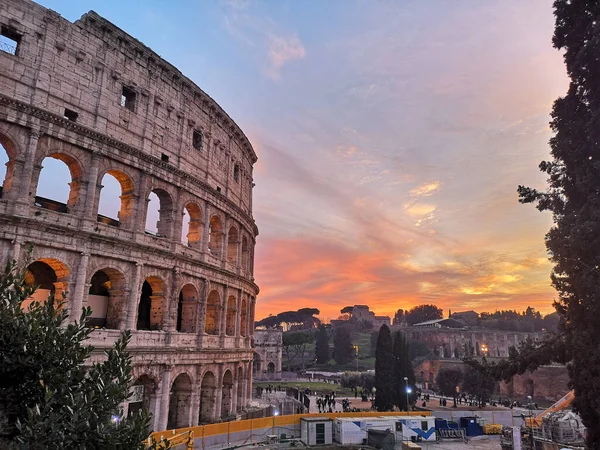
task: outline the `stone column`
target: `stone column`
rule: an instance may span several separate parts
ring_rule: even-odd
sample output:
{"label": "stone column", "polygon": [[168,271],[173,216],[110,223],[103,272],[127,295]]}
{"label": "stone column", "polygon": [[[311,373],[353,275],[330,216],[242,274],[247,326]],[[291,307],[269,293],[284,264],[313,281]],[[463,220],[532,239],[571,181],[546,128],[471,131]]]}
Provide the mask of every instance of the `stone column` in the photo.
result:
{"label": "stone column", "polygon": [[219,334],[223,340],[226,334],[227,311],[228,307],[229,287],[228,285],[225,285],[224,291],[224,295],[222,303],[220,322],[220,327]]}
{"label": "stone column", "polygon": [[95,221],[95,213],[94,208],[96,196],[96,193],[100,191],[99,187],[98,172],[98,168],[100,157],[100,153],[96,151],[92,152],[92,156],[87,183],[86,202],[84,212],[84,217],[91,219]]}
{"label": "stone column", "polygon": [[164,370],[161,385],[161,391],[159,395],[159,399],[158,424],[158,430],[166,430],[167,426],[169,409],[170,394],[171,374],[172,367],[168,367]]}
{"label": "stone column", "polygon": [[136,263],[136,269],[133,281],[132,282],[128,308],[127,313],[127,322],[126,329],[132,330],[136,330],[138,308],[140,293],[140,285],[141,271],[143,267],[143,263]]}
{"label": "stone column", "polygon": [[237,292],[236,307],[235,326],[235,330],[234,334],[235,338],[235,344],[237,348],[239,346],[239,342],[241,330],[241,301],[242,303],[241,294],[241,289],[238,289]]}
{"label": "stone column", "polygon": [[246,362],[247,379],[246,388],[246,405],[250,403],[252,394],[252,369],[251,364],[250,362]]}
{"label": "stone column", "polygon": [[223,363],[218,363],[218,371],[216,383],[217,384],[216,389],[215,409],[215,413],[214,417],[218,420],[221,416],[222,401],[223,383]]}
{"label": "stone column", "polygon": [[237,374],[237,370],[236,368],[236,373],[234,379],[231,395],[231,414],[236,414],[237,412],[237,401],[238,385]]}
{"label": "stone column", "polygon": [[170,294],[168,291],[164,293],[165,303],[166,301],[165,310],[165,317],[164,330],[168,332],[172,332],[176,331],[176,324],[179,298],[178,293],[179,295],[178,289],[181,277],[179,267],[174,267],[172,271],[172,280]]}
{"label": "stone column", "polygon": [[71,307],[69,313],[69,322],[73,323],[79,319],[84,301],[84,296],[87,297],[87,293],[85,291],[87,271],[87,267],[89,258],[89,253],[84,247],[84,252],[81,254],[76,277],[75,287],[71,301]]}
{"label": "stone column", "polygon": [[40,135],[38,131],[31,129],[29,136],[29,140],[26,148],[24,165],[21,173],[17,175],[18,183],[18,199],[17,201],[29,204],[30,189],[34,164],[38,142]]}
{"label": "stone column", "polygon": [[12,258],[12,260],[16,262],[18,264],[20,260],[21,246],[21,238],[20,236],[16,236],[13,241]]}
{"label": "stone column", "polygon": [[196,384],[192,388],[190,403],[190,422],[191,426],[196,426],[199,422],[200,395],[200,385]]}
{"label": "stone column", "polygon": [[227,268],[228,255],[229,237],[229,226],[230,222],[228,217],[226,215],[224,221],[223,227],[224,225],[223,236],[223,242],[222,249],[220,257],[221,263],[221,267]]}
{"label": "stone column", "polygon": [[198,345],[202,347],[202,338],[205,333],[206,309],[207,304],[208,286],[208,279],[202,279],[202,286],[199,299],[197,319],[197,325]]}
{"label": "stone column", "polygon": [[205,203],[204,208],[204,228],[202,232],[201,251],[204,258],[204,254],[209,253],[208,242],[209,244],[210,228],[210,205],[207,203]]}
{"label": "stone column", "polygon": [[142,171],[139,178],[139,185],[137,188],[137,195],[133,195],[134,211],[131,229],[135,232],[144,232],[147,207],[149,199],[145,196],[147,187],[146,186],[146,173]]}
{"label": "stone column", "polygon": [[163,429],[159,427],[160,397],[157,393],[150,395],[149,410],[152,414],[152,418],[151,427],[154,431],[162,431]]}

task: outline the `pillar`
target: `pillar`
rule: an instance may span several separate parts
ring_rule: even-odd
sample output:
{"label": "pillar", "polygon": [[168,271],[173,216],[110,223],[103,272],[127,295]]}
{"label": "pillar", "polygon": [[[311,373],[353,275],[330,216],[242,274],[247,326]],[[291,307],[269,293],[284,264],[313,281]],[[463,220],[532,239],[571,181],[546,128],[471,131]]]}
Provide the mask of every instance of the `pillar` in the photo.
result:
{"label": "pillar", "polygon": [[149,410],[152,414],[152,418],[151,427],[153,431],[162,431],[162,428],[159,427],[159,420],[160,396],[156,393],[150,395]]}
{"label": "pillar", "polygon": [[144,264],[136,263],[136,269],[131,289],[127,314],[127,323],[126,328],[130,330],[136,330],[137,318],[138,307],[140,292],[140,285],[141,271]]}
{"label": "pillar", "polygon": [[237,412],[237,405],[238,385],[237,374],[237,370],[235,370],[234,380],[232,388],[231,399],[231,414],[236,414]]}
{"label": "pillar", "polygon": [[78,320],[81,314],[82,308],[84,301],[84,296],[86,296],[85,288],[86,284],[87,268],[89,257],[87,250],[84,250],[80,257],[79,265],[77,271],[75,286],[71,302],[71,308],[69,314],[69,321],[74,322]]}
{"label": "pillar", "polygon": [[21,246],[21,240],[20,236],[16,236],[13,241],[12,256],[12,260],[16,262],[18,266],[20,260]]}
{"label": "pillar", "polygon": [[201,346],[202,344],[202,337],[205,333],[206,310],[208,290],[208,279],[202,279],[202,286],[199,299],[197,319],[197,325],[198,345]]}
{"label": "pillar", "polygon": [[221,416],[222,401],[223,383],[223,364],[219,362],[218,366],[218,370],[216,384],[216,389],[215,410],[214,417],[217,421]]}
{"label": "pillar", "polygon": [[25,155],[25,159],[22,171],[18,176],[19,184],[18,197],[17,201],[29,204],[30,187],[31,185],[34,163],[38,142],[40,135],[37,131],[31,130],[29,135],[29,139],[26,148]]}
{"label": "pillar", "polygon": [[165,316],[164,331],[173,332],[176,330],[176,319],[178,308],[179,294],[178,289],[181,277],[179,268],[174,266],[172,273],[172,279],[170,296],[168,292],[164,292],[165,306]]}
{"label": "pillar", "polygon": [[157,413],[158,417],[158,430],[165,430],[167,426],[169,407],[170,395],[171,373],[171,367],[168,367],[164,370],[161,385],[161,392],[159,395],[159,409]]}
{"label": "pillar", "polygon": [[209,248],[208,248],[210,233],[210,205],[207,203],[205,203],[204,208],[204,228],[202,231],[201,241],[201,245],[200,249],[203,254],[209,253]]}
{"label": "pillar", "polygon": [[89,176],[87,181],[87,185],[86,200],[84,212],[84,217],[89,218],[95,220],[94,214],[95,214],[94,208],[96,196],[96,193],[100,190],[98,186],[98,168],[100,156],[100,152],[94,151],[92,155],[91,163],[89,171]]}
{"label": "pillar", "polygon": [[200,386],[196,384],[192,388],[190,403],[190,423],[192,427],[198,425],[199,421],[200,396]]}
{"label": "pillar", "polygon": [[229,291],[229,286],[225,285],[224,293],[224,297],[223,297],[221,310],[219,335],[224,338],[226,331],[227,309],[228,305]]}

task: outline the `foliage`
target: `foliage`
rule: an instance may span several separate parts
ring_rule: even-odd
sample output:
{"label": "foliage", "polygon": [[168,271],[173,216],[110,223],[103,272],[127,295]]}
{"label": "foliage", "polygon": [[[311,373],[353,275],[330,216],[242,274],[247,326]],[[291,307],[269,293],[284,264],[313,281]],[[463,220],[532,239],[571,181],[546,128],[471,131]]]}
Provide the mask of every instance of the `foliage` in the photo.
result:
{"label": "foliage", "polygon": [[463,379],[463,371],[457,368],[446,367],[442,367],[438,372],[436,379],[436,384],[441,394],[445,396],[456,396],[456,387],[461,386]]}
{"label": "foliage", "polygon": [[286,311],[273,316],[269,316],[255,323],[255,326],[260,327],[264,327],[269,329],[279,327],[284,323],[288,324],[290,328],[301,329],[312,329],[318,327],[320,320],[315,316],[321,312],[315,308],[303,308],[296,311]]}
{"label": "foliage", "polygon": [[351,316],[354,306],[347,306],[340,310],[342,315],[346,315],[347,313],[350,317]]}
{"label": "foliage", "polygon": [[360,389],[359,390],[363,388],[370,392],[375,382],[375,377],[372,373],[366,372],[343,372],[341,379],[341,386],[343,387],[352,389],[356,387]]}
{"label": "foliage", "polygon": [[334,359],[338,365],[343,365],[349,362],[354,358],[355,354],[354,349],[351,342],[351,336],[349,331],[346,326],[342,326],[336,328],[333,340],[334,348]]}
{"label": "foliage", "polygon": [[301,367],[303,371],[305,367],[305,356],[308,344],[314,342],[315,338],[313,332],[285,332],[283,335],[283,349],[286,355],[288,363],[288,371],[291,371],[291,362],[299,355],[301,359]]}
{"label": "foliage", "polygon": [[375,331],[373,331],[370,335],[370,354],[373,355],[376,353],[377,342],[378,340],[379,330]]}
{"label": "foliage", "polygon": [[[496,380],[486,375],[486,373],[475,369],[471,366],[467,366],[462,385],[462,390],[476,397],[478,401],[479,406],[485,406],[485,401],[489,399],[492,394],[497,390],[498,384]],[[483,359],[485,365],[485,356]]]}
{"label": "foliage", "polygon": [[[45,303],[33,302],[26,311],[22,309],[22,303],[36,291],[25,283],[25,270],[20,271],[11,263],[0,277],[0,391],[0,445],[4,448],[55,449],[70,448],[109,449],[118,448],[143,448],[142,441],[148,436],[149,419],[146,413],[129,418],[120,417],[119,406],[127,397],[132,373],[131,360],[125,349],[131,336],[127,331],[106,354],[106,362],[92,364],[86,371],[84,364],[94,348],[83,343],[92,331],[83,324],[91,312],[89,308],[83,311],[80,321],[66,325],[67,315],[64,299],[57,302],[52,294]],[[120,421],[112,421],[113,417],[118,417]]]}
{"label": "foliage", "polygon": [[405,311],[402,309],[398,309],[395,314],[393,320],[392,324],[395,325],[400,325],[404,322],[405,318]]}
{"label": "foliage", "polygon": [[[400,332],[396,332],[394,336],[393,348],[394,366],[394,371],[393,375],[394,381],[394,396],[393,400],[395,405],[401,410],[408,411],[406,388],[410,387],[412,392],[408,399],[411,403],[416,397],[416,390],[415,385],[416,379],[412,365],[409,350],[409,346],[407,340]],[[408,378],[407,383],[403,378]]]}
{"label": "foliage", "polygon": [[413,325],[419,323],[431,320],[434,320],[443,318],[443,310],[434,305],[428,305],[426,304],[417,306],[405,313],[405,319],[409,325]]}
{"label": "foliage", "polygon": [[555,101],[552,112],[551,128],[554,134],[550,141],[552,161],[543,161],[538,168],[548,176],[548,189],[544,192],[521,186],[518,190],[521,203],[535,203],[539,210],[552,212],[554,224],[546,236],[546,245],[554,266],[551,278],[559,296],[554,305],[560,316],[559,339],[568,351],[570,383],[575,391],[574,407],[580,415],[588,433],[587,443],[590,448],[600,447],[600,325],[600,194],[600,86],[597,63],[600,59],[600,3],[588,1],[554,0],[555,32],[553,38],[554,47],[563,51],[570,84],[566,96]]}
{"label": "foliage", "polygon": [[394,392],[394,360],[392,338],[390,330],[387,325],[382,325],[379,331],[378,336],[376,352],[375,373],[375,387],[376,389],[375,406],[378,411],[387,411],[392,410],[393,406]]}
{"label": "foliage", "polygon": [[315,349],[316,357],[316,362],[319,364],[324,364],[328,362],[330,358],[330,352],[329,343],[330,339],[329,334],[325,326],[320,325],[317,332],[316,339]]}

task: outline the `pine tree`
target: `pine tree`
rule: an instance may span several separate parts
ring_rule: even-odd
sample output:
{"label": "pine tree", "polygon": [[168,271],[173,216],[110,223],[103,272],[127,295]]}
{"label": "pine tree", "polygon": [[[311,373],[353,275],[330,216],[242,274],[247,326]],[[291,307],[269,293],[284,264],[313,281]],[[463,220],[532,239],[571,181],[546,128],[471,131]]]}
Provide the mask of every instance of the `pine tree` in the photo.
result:
{"label": "pine tree", "polygon": [[325,364],[329,361],[330,357],[329,339],[329,334],[326,328],[322,325],[320,325],[317,333],[315,346],[316,358],[318,364]]}
{"label": "pine tree", "polygon": [[550,141],[552,160],[540,163],[540,169],[548,175],[549,189],[545,192],[519,186],[520,202],[535,202],[539,210],[549,210],[553,213],[554,225],[546,236],[546,244],[553,264],[552,283],[560,295],[554,306],[560,316],[560,341],[564,344],[563,351],[554,352],[553,358],[558,354],[570,361],[568,365],[571,386],[575,389],[574,405],[588,431],[588,447],[600,448],[600,326],[600,194],[600,35],[600,2],[587,0],[554,0],[555,32],[553,38],[554,47],[563,51],[570,84],[567,94],[554,103],[551,125],[554,135]]}
{"label": "pine tree", "polygon": [[342,365],[346,364],[351,361],[354,355],[354,350],[351,341],[351,336],[349,331],[346,326],[341,326],[336,329],[333,340],[334,342],[334,358],[337,364]]}
{"label": "pine tree", "polygon": [[382,325],[379,331],[376,350],[375,371],[375,385],[376,391],[375,406],[378,411],[388,411],[393,409],[394,401],[394,360],[392,339],[390,330],[387,325]]}
{"label": "pine tree", "polygon": [[83,312],[79,322],[65,325],[67,314],[63,300],[57,302],[52,295],[43,303],[33,302],[26,312],[22,308],[23,301],[32,295],[35,289],[25,284],[25,271],[17,271],[15,264],[9,264],[0,279],[0,448],[56,449],[65,448],[110,449],[117,448],[144,448],[142,441],[149,435],[149,419],[146,413],[129,418],[120,417],[119,406],[127,397],[132,373],[131,361],[125,349],[131,336],[126,332],[106,354],[106,362],[94,364],[86,370],[84,364],[94,348],[83,343],[93,330],[83,324],[91,312],[89,308]]}

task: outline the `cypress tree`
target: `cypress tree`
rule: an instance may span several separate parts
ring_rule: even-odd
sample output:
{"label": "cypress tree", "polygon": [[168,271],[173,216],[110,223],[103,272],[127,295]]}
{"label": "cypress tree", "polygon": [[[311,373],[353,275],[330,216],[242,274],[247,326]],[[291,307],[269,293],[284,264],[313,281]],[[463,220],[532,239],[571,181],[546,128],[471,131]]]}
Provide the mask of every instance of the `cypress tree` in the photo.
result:
{"label": "cypress tree", "polygon": [[[401,410],[406,411],[408,410],[406,390],[407,386],[410,387],[412,392],[409,395],[409,402],[413,402],[416,397],[415,388],[415,383],[416,379],[413,370],[409,352],[409,345],[404,335],[398,331],[394,336],[393,350],[394,362],[394,404]],[[408,378],[408,383],[403,379],[406,377]]]}
{"label": "cypress tree", "polygon": [[394,361],[392,337],[388,325],[382,325],[379,331],[376,350],[375,373],[375,385],[376,391],[375,406],[378,411],[388,411],[393,409],[394,401]]}
{"label": "cypress tree", "polygon": [[565,357],[569,362],[570,383],[575,392],[573,405],[587,428],[587,443],[589,448],[600,449],[600,320],[600,173],[600,20],[600,2],[588,0],[554,0],[555,32],[553,38],[554,47],[564,51],[564,59],[571,82],[566,96],[555,101],[552,113],[551,128],[554,134],[550,141],[552,160],[540,163],[540,170],[548,175],[549,188],[545,193],[519,185],[520,201],[524,203],[535,202],[539,210],[550,210],[553,215],[554,225],[546,236],[546,245],[553,263],[552,282],[560,296],[554,305],[560,317],[559,329]]}

